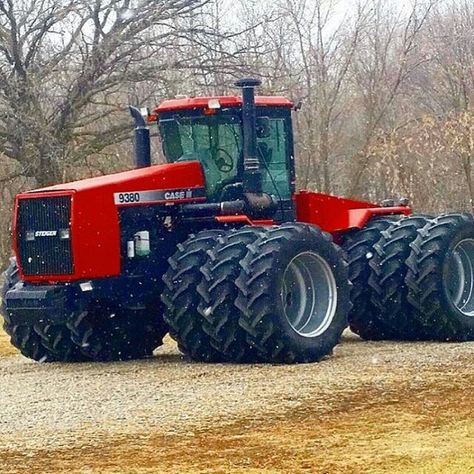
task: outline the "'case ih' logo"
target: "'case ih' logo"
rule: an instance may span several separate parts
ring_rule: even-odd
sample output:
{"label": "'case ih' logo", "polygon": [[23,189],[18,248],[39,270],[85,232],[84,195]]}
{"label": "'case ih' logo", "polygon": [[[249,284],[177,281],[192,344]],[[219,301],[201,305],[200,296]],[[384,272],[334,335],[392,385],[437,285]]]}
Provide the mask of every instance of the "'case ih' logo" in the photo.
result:
{"label": "'case ih' logo", "polygon": [[191,189],[186,191],[169,191],[164,193],[164,198],[167,200],[173,200],[188,199],[193,197]]}
{"label": "'case ih' logo", "polygon": [[57,235],[57,231],[53,230],[49,231],[36,231],[34,235],[36,236],[34,237],[53,237]]}

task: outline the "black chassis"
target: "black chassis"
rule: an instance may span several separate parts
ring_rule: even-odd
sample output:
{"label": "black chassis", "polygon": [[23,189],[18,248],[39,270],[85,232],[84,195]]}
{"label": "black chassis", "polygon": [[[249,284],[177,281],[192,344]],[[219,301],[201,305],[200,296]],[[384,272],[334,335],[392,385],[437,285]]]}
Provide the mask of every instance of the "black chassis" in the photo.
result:
{"label": "black chassis", "polygon": [[[183,241],[192,233],[205,229],[228,227],[218,224],[212,216],[199,218],[184,216],[180,206],[165,209],[161,206],[148,206],[140,208],[124,208],[119,211],[119,217],[121,233],[121,264],[122,272],[120,276],[76,281],[65,283],[38,284],[19,281],[5,294],[5,318],[7,323],[16,325],[53,324],[64,324],[72,320],[95,304],[106,301],[111,307],[125,307],[130,310],[138,310],[146,308],[147,304],[157,304],[162,286],[161,278],[168,266],[167,260],[174,252],[178,243]],[[138,230],[149,230],[152,253],[147,257],[138,257],[130,260],[127,256],[127,243]]]}

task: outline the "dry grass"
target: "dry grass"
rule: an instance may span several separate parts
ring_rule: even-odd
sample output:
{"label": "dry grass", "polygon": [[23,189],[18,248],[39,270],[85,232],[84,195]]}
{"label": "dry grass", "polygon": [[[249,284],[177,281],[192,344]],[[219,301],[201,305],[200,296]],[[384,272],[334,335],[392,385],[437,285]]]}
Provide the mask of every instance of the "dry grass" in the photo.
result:
{"label": "dry grass", "polygon": [[[474,399],[471,392],[474,382],[473,345],[367,343],[348,337],[335,358],[321,364],[287,367],[206,366],[173,361],[168,367],[158,358],[147,366],[162,382],[166,394],[187,381],[187,393],[181,392],[182,397],[196,395],[196,416],[178,427],[170,423],[144,423],[138,432],[130,421],[101,419],[100,426],[73,429],[74,442],[62,441],[53,447],[13,446],[3,449],[0,435],[0,472],[131,472],[211,473],[224,472],[275,473],[354,473],[429,474],[434,473],[461,474],[474,473]],[[109,377],[111,371],[121,375],[120,387],[127,387],[133,373],[141,373],[143,366],[132,367],[131,363],[81,366],[80,378],[89,376],[92,381],[103,372],[102,377],[115,393],[114,379]],[[28,377],[37,376],[32,386],[41,386],[41,377],[52,376],[78,377],[72,367],[36,365],[14,356],[10,362]],[[225,390],[247,375],[248,391],[242,390],[240,402],[233,411],[224,410],[225,416],[215,416],[215,406],[222,402]],[[182,410],[175,398],[170,404],[166,399],[154,405],[158,417],[159,410]],[[320,389],[316,380],[313,392],[306,387],[311,383],[310,373],[326,382]],[[255,411],[243,410],[250,399],[259,401],[259,389],[262,394],[262,403],[250,406]],[[209,390],[206,399],[199,398],[200,383],[205,383]],[[208,406],[209,418],[205,418],[197,409],[202,404]],[[276,388],[274,398],[269,391],[281,379],[285,382]],[[0,336],[0,352],[5,351],[4,337]],[[382,354],[380,360],[374,361],[374,353]],[[341,377],[346,377],[347,385],[341,384]],[[168,372],[171,380],[168,385],[165,377]],[[297,395],[301,383],[301,398]],[[197,379],[189,378],[195,372]]]}
{"label": "dry grass", "polygon": [[[126,472],[216,472],[356,473],[429,474],[433,473],[466,474],[474,471],[473,445],[474,427],[472,420],[472,402],[463,405],[447,403],[439,407],[440,395],[445,397],[449,394],[434,393],[419,404],[405,403],[393,405],[375,397],[367,407],[367,400],[354,400],[346,412],[333,412],[322,418],[313,413],[310,405],[291,413],[283,413],[281,418],[262,420],[243,419],[229,426],[176,436],[167,436],[145,433],[142,437],[126,436],[106,440],[98,446],[85,446],[36,453],[27,460],[22,458],[17,461],[27,471],[32,472],[41,468],[45,472],[83,472],[94,471],[103,473]],[[426,413],[433,404],[438,405],[437,411],[429,420]],[[448,400],[455,401],[463,398],[462,394],[450,392]]]}
{"label": "dry grass", "polygon": [[5,334],[1,328],[1,327],[3,323],[1,317],[0,318],[0,356],[8,356],[18,354],[18,351],[10,344],[9,337]]}

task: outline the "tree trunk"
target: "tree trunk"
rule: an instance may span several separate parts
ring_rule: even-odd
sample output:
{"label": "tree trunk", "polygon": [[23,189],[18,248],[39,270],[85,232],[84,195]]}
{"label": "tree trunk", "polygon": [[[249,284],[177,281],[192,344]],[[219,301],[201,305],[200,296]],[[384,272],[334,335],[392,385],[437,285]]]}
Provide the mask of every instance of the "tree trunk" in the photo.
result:
{"label": "tree trunk", "polygon": [[38,161],[39,165],[36,172],[35,177],[39,186],[42,187],[60,183],[62,179],[62,164],[65,158],[65,148],[62,144],[48,143],[42,143],[38,150],[39,154]]}
{"label": "tree trunk", "polygon": [[322,188],[325,193],[331,193],[331,186],[329,168],[329,120],[323,118],[321,125],[319,141],[319,158],[321,163],[321,167],[323,172],[323,184]]}
{"label": "tree trunk", "polygon": [[474,189],[472,177],[471,163],[472,163],[470,155],[465,155],[462,157],[463,169],[465,174],[467,186],[469,191],[469,198],[471,211],[474,212]]}

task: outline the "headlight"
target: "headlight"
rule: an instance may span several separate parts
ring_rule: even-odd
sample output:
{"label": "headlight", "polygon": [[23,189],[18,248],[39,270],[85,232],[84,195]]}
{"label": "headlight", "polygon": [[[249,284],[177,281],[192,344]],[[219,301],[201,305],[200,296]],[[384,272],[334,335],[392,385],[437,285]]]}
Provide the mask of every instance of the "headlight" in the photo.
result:
{"label": "headlight", "polygon": [[59,232],[59,238],[62,240],[66,240],[70,239],[70,229],[68,228],[66,229],[60,229]]}

